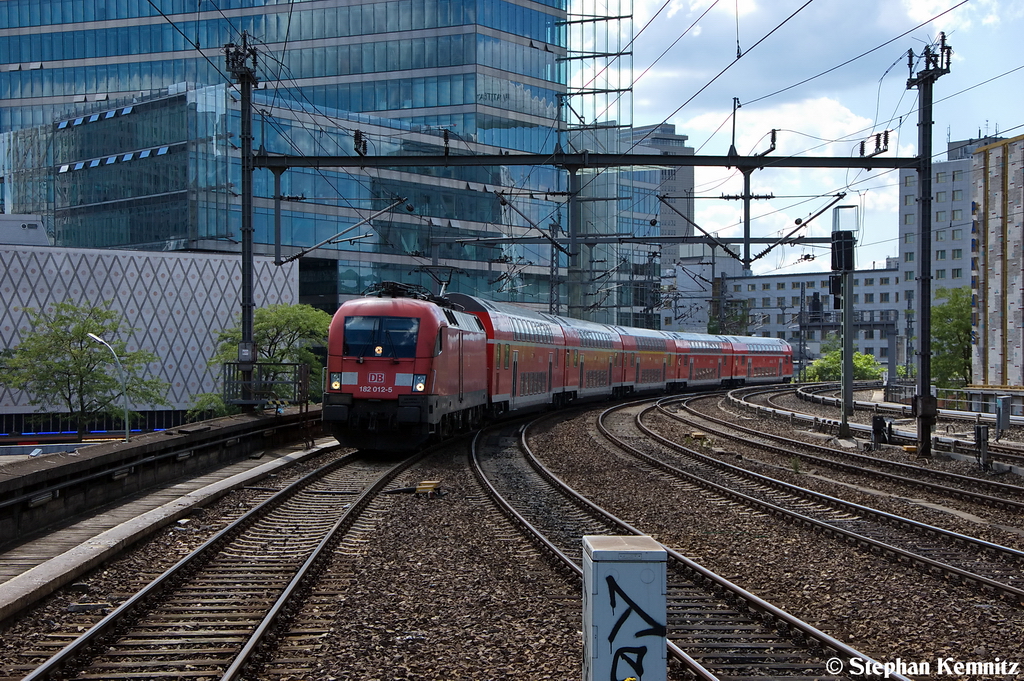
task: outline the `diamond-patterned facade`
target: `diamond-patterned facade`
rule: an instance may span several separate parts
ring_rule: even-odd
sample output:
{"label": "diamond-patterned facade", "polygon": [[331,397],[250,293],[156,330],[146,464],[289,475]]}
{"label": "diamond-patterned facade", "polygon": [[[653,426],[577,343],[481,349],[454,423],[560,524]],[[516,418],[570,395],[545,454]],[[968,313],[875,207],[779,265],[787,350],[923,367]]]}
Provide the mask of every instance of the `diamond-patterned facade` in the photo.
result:
{"label": "diamond-patterned facade", "polygon": [[[109,303],[124,316],[125,327],[136,329],[128,340],[129,350],[147,349],[160,359],[149,366],[151,373],[170,383],[167,399],[173,409],[189,409],[195,395],[216,391],[220,368],[208,366],[215,349],[215,335],[220,330],[237,325],[240,311],[241,261],[237,255],[218,254],[71,249],[0,245],[0,293],[5,303],[0,309],[0,342],[3,348],[14,348],[31,323],[24,308],[43,309],[61,300],[91,304]],[[297,261],[278,267],[270,258],[254,258],[254,299],[256,306],[299,303]],[[0,387],[0,413],[32,413],[26,394]]]}

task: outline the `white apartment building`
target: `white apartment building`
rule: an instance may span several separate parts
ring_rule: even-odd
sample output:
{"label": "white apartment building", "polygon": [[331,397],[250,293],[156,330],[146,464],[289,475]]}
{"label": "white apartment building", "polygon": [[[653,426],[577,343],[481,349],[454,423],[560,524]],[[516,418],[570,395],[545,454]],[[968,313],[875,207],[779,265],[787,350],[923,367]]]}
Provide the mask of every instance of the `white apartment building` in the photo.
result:
{"label": "white apartment building", "polygon": [[[820,356],[821,343],[830,333],[838,336],[841,329],[841,311],[835,308],[836,297],[830,294],[830,272],[804,272],[743,277],[724,277],[721,287],[724,299],[721,309],[728,319],[745,321],[745,328],[727,328],[728,333],[768,337],[783,338],[794,346],[796,360],[810,362]],[[873,269],[858,269],[853,272],[854,338],[854,351],[875,356],[883,365],[905,363],[906,341],[900,334],[901,298],[897,285],[900,280],[899,260],[887,257],[884,266]]]}
{"label": "white apartment building", "polygon": [[[972,158],[976,149],[1001,139],[996,137],[947,142],[947,159],[932,164],[932,243],[931,264],[933,293],[943,288],[969,287],[971,283],[971,247],[973,186],[972,181]],[[904,317],[901,333],[912,339],[916,334],[914,328],[918,278],[922,274],[918,265],[917,238],[919,218],[917,170],[903,168],[900,172],[899,241],[899,260],[901,272],[899,290],[902,294]]]}

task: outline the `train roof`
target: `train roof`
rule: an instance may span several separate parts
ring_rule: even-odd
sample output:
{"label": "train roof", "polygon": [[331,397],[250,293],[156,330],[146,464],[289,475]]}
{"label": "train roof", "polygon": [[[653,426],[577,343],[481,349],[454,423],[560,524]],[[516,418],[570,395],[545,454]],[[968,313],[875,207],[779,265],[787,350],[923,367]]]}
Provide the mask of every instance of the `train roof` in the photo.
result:
{"label": "train roof", "polygon": [[752,337],[702,334],[689,332],[679,332],[621,326],[583,320],[546,313],[511,303],[498,302],[460,293],[449,293],[447,297],[453,305],[469,312],[491,312],[513,317],[525,318],[571,328],[596,331],[614,335],[671,340],[680,340],[692,343],[706,343],[735,344],[776,349],[789,348],[789,343],[782,339],[766,337]]}
{"label": "train roof", "polygon": [[692,342],[730,342],[729,337],[718,335],[703,334],[694,332],[669,332],[674,339]]}
{"label": "train roof", "polygon": [[509,303],[491,301],[461,293],[450,293],[446,296],[452,304],[468,312],[495,312],[514,317],[526,318],[549,323],[553,321],[552,316],[532,309]]}
{"label": "train roof", "polygon": [[722,337],[735,343],[757,344],[777,346],[786,346],[791,345],[786,340],[778,338],[766,337],[726,336]]}
{"label": "train roof", "polygon": [[672,339],[673,335],[669,332],[661,330],[633,327],[626,327],[615,325],[610,327],[622,335],[653,337],[668,339]]}

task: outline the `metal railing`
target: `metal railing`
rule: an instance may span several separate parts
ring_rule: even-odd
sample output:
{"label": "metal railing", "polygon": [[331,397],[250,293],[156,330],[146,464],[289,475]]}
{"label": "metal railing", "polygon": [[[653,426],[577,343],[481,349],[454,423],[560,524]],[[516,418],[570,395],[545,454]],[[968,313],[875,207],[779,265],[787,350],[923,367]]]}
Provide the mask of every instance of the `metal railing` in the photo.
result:
{"label": "metal railing", "polygon": [[[76,424],[68,413],[14,413],[0,414],[0,435],[17,436],[37,435],[43,437],[75,436],[77,432]],[[132,418],[131,427],[132,432],[141,431],[163,430],[177,427],[187,422],[187,411],[179,410],[150,410],[137,412],[137,418]],[[124,432],[123,414],[98,415],[86,428],[87,435],[110,434],[123,436]]]}
{"label": "metal railing", "polygon": [[[1014,416],[1024,416],[1024,393],[1014,393],[988,390],[983,392],[976,389],[958,388],[935,388],[934,393],[937,399],[939,409],[973,412],[989,414],[996,414],[996,397],[1009,396],[1011,400],[1010,413]],[[911,404],[918,387],[913,384],[893,384],[885,387],[885,401],[904,404]]]}
{"label": "metal railing", "polygon": [[226,404],[263,406],[274,405],[307,405],[309,397],[309,368],[308,364],[288,363],[258,363],[247,365],[252,367],[251,380],[245,380],[241,363],[224,363],[223,368],[223,396]]}
{"label": "metal railing", "polygon": [[[853,314],[853,320],[855,324],[895,325],[899,319],[899,310],[855,310]],[[803,311],[802,316],[802,324],[807,326],[826,325],[841,325],[841,311]],[[801,312],[793,312],[794,320],[801,324]]]}

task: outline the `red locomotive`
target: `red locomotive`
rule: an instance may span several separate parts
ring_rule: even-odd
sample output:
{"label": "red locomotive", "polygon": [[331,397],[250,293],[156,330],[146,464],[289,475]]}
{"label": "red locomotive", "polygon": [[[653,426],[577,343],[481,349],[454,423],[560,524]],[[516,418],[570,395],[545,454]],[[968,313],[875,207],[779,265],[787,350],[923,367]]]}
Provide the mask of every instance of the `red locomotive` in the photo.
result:
{"label": "red locomotive", "polygon": [[564,405],[575,400],[624,396],[633,393],[789,381],[793,374],[791,345],[780,339],[706,335],[631,328],[572,319],[460,294],[439,298],[421,289],[388,282],[368,297],[346,301],[335,314],[330,327],[323,418],[341,444],[362,449],[396,451],[414,448],[432,437],[474,428],[488,416]]}

